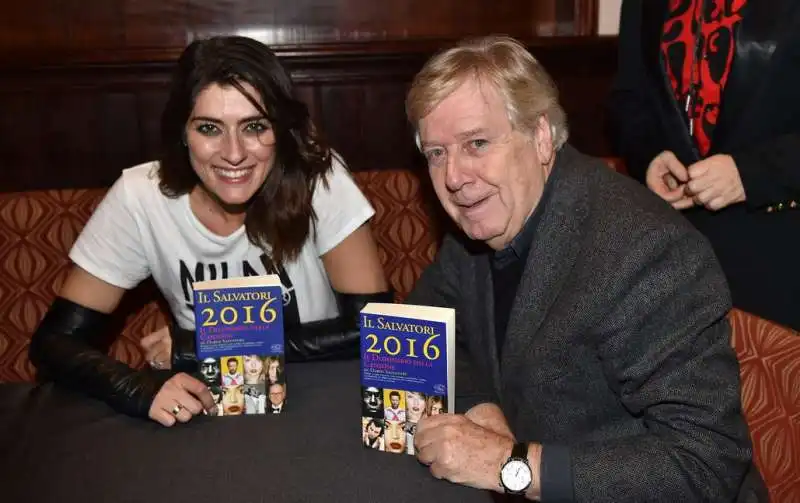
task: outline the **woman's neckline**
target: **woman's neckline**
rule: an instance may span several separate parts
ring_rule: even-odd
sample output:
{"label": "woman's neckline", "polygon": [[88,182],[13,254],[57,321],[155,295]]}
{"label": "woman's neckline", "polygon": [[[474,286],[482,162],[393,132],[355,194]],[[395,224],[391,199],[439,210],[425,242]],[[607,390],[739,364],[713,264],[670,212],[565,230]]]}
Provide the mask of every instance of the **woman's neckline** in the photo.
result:
{"label": "woman's neckline", "polygon": [[215,218],[221,222],[224,220],[223,214],[224,210],[217,205],[204,193],[202,188],[197,187],[186,195],[185,199],[186,208],[191,217],[194,222],[203,232],[217,240],[228,240],[236,238],[245,230],[244,221],[244,213],[227,227],[224,223],[220,225],[215,225]]}

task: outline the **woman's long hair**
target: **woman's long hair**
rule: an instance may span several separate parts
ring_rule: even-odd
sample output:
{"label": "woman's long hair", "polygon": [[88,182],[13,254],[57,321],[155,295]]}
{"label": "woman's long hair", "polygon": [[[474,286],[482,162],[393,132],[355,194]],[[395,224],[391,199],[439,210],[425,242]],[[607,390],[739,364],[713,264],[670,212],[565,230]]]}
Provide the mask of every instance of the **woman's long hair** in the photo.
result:
{"label": "woman's long hair", "polygon": [[[268,251],[276,265],[296,257],[306,240],[316,220],[311,203],[315,184],[331,167],[331,152],[319,139],[311,120],[306,105],[295,97],[291,78],[272,51],[265,45],[250,38],[238,36],[225,36],[195,41],[186,48],[179,59],[161,122],[160,190],[168,197],[176,197],[188,193],[201,182],[190,163],[185,133],[186,125],[199,93],[208,86],[214,84],[236,88],[269,120],[275,134],[276,148],[274,163],[263,185],[248,204],[245,219],[246,234],[252,243]],[[244,89],[244,82],[253,87],[259,95],[254,97]]]}

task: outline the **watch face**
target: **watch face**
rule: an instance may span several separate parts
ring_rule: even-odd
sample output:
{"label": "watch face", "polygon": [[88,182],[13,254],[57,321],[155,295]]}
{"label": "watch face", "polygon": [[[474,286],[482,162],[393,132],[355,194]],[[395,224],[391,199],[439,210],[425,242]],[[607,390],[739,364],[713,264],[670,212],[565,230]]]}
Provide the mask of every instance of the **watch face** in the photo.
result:
{"label": "watch face", "polygon": [[527,463],[514,459],[504,465],[501,472],[501,480],[506,489],[513,492],[523,491],[530,485],[532,477],[531,470]]}

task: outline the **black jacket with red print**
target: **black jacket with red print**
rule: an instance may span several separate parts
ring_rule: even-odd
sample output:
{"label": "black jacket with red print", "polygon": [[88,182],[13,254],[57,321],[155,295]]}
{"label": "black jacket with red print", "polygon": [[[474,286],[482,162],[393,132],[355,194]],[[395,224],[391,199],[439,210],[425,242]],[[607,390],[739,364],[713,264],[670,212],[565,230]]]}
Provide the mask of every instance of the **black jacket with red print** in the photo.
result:
{"label": "black jacket with red print", "polygon": [[710,52],[728,52],[733,60],[705,68],[723,83],[717,108],[711,106],[699,120],[708,133],[708,150],[704,156],[696,138],[689,135],[681,92],[672,87],[679,55],[663,56],[681,50],[680,45],[669,46],[670,34],[679,40],[681,29],[672,35],[669,30],[695,2],[691,0],[623,0],[619,38],[619,65],[608,105],[617,151],[623,158],[631,175],[643,182],[648,163],[661,151],[670,150],[687,166],[707,156],[722,153],[734,157],[748,199],[716,212],[700,208],[687,209],[684,214],[709,238],[728,276],[735,306],[761,316],[800,329],[800,212],[800,20],[800,2],[789,0],[706,0],[698,7],[705,13],[715,12],[727,21],[708,34]]}

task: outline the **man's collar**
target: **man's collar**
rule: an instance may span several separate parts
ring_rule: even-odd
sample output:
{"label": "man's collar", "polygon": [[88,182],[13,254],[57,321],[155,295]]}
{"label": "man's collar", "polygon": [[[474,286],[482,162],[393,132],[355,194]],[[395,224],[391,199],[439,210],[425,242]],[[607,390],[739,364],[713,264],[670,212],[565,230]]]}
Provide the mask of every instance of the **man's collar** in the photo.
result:
{"label": "man's collar", "polygon": [[528,217],[522,229],[512,240],[506,247],[495,252],[492,259],[494,267],[499,268],[503,268],[513,262],[525,259],[539,219],[537,210],[532,215]]}
{"label": "man's collar", "polygon": [[555,161],[546,182],[540,199],[532,213],[526,220],[522,228],[507,246],[493,254],[492,263],[494,267],[500,269],[517,260],[526,260],[532,242],[539,222],[551,197],[552,189],[554,181],[557,178],[559,159],[561,157],[557,151]]}

